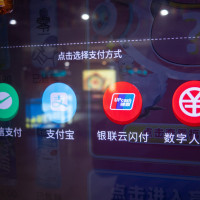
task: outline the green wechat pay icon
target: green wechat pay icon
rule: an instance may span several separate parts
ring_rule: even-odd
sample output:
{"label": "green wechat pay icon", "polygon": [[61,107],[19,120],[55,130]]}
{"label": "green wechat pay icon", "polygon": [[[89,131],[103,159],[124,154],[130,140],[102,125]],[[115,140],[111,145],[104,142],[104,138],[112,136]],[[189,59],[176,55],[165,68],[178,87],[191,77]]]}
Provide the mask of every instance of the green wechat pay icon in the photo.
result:
{"label": "green wechat pay icon", "polygon": [[13,87],[8,84],[4,83],[0,83],[0,121],[8,121],[15,117],[16,113],[17,114],[19,107],[19,99],[18,95],[16,91]]}

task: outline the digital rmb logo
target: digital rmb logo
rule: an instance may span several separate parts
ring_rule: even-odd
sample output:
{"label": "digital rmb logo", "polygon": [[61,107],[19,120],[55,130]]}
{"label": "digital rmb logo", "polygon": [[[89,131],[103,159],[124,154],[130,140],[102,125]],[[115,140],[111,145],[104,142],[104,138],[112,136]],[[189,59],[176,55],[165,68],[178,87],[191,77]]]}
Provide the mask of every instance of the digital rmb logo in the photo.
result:
{"label": "digital rmb logo", "polygon": [[47,87],[43,94],[42,99],[42,108],[47,118],[51,121],[57,123],[65,123],[70,121],[73,117],[76,111],[77,107],[77,101],[76,96],[73,90],[67,85],[63,83],[54,83]]}
{"label": "digital rmb logo", "polygon": [[189,126],[200,126],[200,81],[188,81],[178,87],[173,96],[172,103],[172,105],[173,111],[177,119],[182,123]]}
{"label": "digital rmb logo", "polygon": [[0,83],[0,120],[3,121],[8,121],[15,117],[16,113],[17,114],[19,107],[19,99],[18,95],[16,91],[13,87],[8,84],[4,83]]}

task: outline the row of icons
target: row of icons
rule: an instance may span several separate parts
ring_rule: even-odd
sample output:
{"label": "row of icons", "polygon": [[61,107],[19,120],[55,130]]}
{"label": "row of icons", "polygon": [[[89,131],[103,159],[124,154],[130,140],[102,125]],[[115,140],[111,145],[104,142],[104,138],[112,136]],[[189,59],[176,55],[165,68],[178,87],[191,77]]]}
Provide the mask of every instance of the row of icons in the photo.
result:
{"label": "row of icons", "polygon": [[[118,82],[113,84],[108,88],[104,94],[103,101],[103,106],[106,116],[113,122],[119,124],[127,124],[132,122],[136,120],[139,116],[142,110],[142,96],[137,88],[133,85],[127,82]],[[57,123],[65,123],[70,121],[74,116],[76,112],[77,106],[77,99],[75,94],[71,87],[63,83],[55,83],[48,86],[45,90],[42,97],[42,109],[43,111],[50,121]],[[173,111],[176,117],[180,122],[189,126],[200,126],[200,81],[190,81],[185,83],[178,87],[173,96],[172,104]],[[0,83],[0,121],[8,121],[14,118],[18,111],[19,107],[19,99],[18,95],[16,91],[11,85],[4,83]]]}
{"label": "row of icons", "polygon": [[[127,124],[136,120],[139,116],[142,110],[142,97],[138,89],[133,85],[129,83],[125,82],[118,82],[108,88],[104,94],[103,103],[104,110],[108,118],[112,121],[118,124]],[[200,126],[200,81],[188,81],[177,88],[173,96],[172,101],[172,105],[173,111],[177,119],[182,123],[189,126]]]}
{"label": "row of icons", "polygon": [[[77,105],[77,101],[76,96],[73,90],[67,85],[63,83],[54,83],[47,87],[44,92],[42,98],[42,109],[43,111],[50,121],[57,123],[64,123],[70,121],[73,117],[76,111]],[[1,83],[0,86],[0,121],[8,121],[15,117],[18,111],[19,107],[19,98],[17,93],[15,89],[10,85],[5,83]]]}

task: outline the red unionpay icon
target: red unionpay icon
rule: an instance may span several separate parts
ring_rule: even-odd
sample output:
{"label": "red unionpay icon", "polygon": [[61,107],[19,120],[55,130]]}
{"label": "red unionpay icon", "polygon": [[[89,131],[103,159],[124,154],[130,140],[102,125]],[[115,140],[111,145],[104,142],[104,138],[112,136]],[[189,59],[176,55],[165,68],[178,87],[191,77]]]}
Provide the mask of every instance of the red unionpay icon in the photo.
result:
{"label": "red unionpay icon", "polygon": [[108,88],[104,94],[103,101],[103,106],[106,116],[113,122],[121,125],[130,123],[136,120],[139,116],[141,112],[142,108],[142,97],[139,91],[135,86],[130,83],[126,82],[118,82],[113,84]]}
{"label": "red unionpay icon", "polygon": [[200,81],[190,81],[188,82],[187,82],[178,87],[179,88],[175,91],[172,102],[173,111],[178,120],[184,124],[185,124],[189,126],[200,126]]}

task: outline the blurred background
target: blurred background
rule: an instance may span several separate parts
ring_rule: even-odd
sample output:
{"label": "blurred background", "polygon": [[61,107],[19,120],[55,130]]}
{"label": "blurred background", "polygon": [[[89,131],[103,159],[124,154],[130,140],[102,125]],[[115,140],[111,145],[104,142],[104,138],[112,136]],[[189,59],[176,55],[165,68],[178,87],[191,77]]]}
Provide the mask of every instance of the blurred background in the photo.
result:
{"label": "blurred background", "polygon": [[[159,200],[200,199],[200,146],[199,127],[193,127],[182,124],[174,115],[172,107],[172,97],[177,88],[183,83],[193,80],[199,80],[200,68],[199,46],[200,42],[200,0],[107,0],[85,1],[77,0],[73,1],[43,0],[0,0],[0,83],[7,83],[15,89],[19,97],[19,108],[17,114],[12,119],[2,120],[3,116],[0,112],[0,200],[76,200],[81,199],[100,200]],[[134,122],[124,125],[117,124],[108,119],[103,109],[103,96],[108,87],[119,81],[131,83],[138,88],[142,97],[142,109],[140,115]],[[70,92],[66,104],[69,110],[63,117],[58,116],[57,103],[65,99],[62,93],[62,87]],[[45,95],[50,92],[58,94],[50,106]],[[56,83],[64,83],[56,87],[52,85]],[[49,111],[51,106],[55,112]],[[144,138],[147,133],[149,138]]]}

